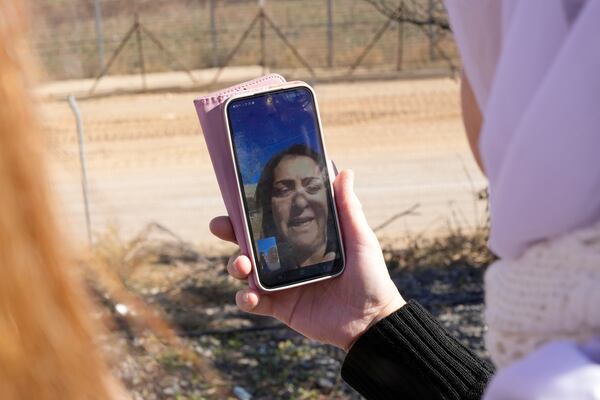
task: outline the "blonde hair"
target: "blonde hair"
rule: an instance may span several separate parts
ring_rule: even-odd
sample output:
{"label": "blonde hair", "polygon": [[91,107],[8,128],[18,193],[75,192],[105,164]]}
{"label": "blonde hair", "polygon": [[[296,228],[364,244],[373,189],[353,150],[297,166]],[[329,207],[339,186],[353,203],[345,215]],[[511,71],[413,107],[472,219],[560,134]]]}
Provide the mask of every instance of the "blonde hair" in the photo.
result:
{"label": "blonde hair", "polygon": [[90,307],[80,282],[72,274],[72,258],[65,246],[54,219],[45,176],[41,148],[32,109],[33,103],[26,80],[28,76],[22,51],[25,37],[25,10],[20,0],[2,0],[0,4],[0,389],[3,399],[105,399],[113,397],[108,371],[93,338],[96,329],[91,317]]}

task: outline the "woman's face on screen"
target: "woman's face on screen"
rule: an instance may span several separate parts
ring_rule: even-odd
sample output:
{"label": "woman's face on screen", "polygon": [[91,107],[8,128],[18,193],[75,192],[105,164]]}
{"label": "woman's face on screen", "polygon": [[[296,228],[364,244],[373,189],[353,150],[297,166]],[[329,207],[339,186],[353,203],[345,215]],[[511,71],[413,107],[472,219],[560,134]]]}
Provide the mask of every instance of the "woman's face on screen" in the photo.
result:
{"label": "woman's face on screen", "polygon": [[317,164],[311,157],[299,155],[284,156],[275,169],[271,202],[274,221],[279,234],[291,244],[296,251],[306,254],[310,254],[316,251],[323,251],[326,243],[326,237],[328,216],[327,198],[322,173]]}

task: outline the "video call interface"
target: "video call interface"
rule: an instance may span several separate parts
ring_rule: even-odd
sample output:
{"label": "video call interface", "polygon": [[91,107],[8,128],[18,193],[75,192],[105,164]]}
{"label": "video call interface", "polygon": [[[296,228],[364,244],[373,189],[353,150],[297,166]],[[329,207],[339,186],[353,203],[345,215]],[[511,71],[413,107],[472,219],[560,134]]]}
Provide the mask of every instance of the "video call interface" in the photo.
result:
{"label": "video call interface", "polygon": [[325,158],[323,153],[315,107],[311,91],[305,88],[291,88],[232,101],[228,108],[228,117],[238,172],[243,188],[243,195],[259,273],[262,282],[274,286],[334,273],[340,267],[339,236],[335,220]]}

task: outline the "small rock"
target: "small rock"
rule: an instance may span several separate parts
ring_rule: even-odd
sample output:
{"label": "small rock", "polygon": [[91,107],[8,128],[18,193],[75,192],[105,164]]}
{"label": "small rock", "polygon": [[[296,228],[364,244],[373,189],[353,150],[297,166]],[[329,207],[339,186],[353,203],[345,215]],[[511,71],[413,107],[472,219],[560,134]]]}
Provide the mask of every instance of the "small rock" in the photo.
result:
{"label": "small rock", "polygon": [[166,387],[168,388],[163,389],[163,393],[167,395],[174,395],[176,391],[175,388],[171,387]]}
{"label": "small rock", "polygon": [[334,384],[331,380],[324,378],[319,378],[317,381],[317,386],[323,389],[329,389],[333,388]]}
{"label": "small rock", "polygon": [[126,316],[129,312],[129,311],[128,307],[124,304],[118,303],[120,304],[116,304],[115,307],[116,312],[120,314],[121,315]]}
{"label": "small rock", "polygon": [[250,400],[252,399],[252,395],[247,391],[243,388],[239,386],[234,386],[233,391],[234,395],[240,400]]}
{"label": "small rock", "polygon": [[194,350],[200,355],[207,358],[213,358],[213,353],[211,349],[207,349],[200,346],[195,346]]}
{"label": "small rock", "polygon": [[267,354],[268,351],[267,346],[263,345],[259,345],[258,350],[257,348],[257,353],[262,355]]}
{"label": "small rock", "polygon": [[335,379],[337,376],[337,372],[331,371],[326,371],[325,374],[326,377],[331,379]]}
{"label": "small rock", "polygon": [[258,362],[256,359],[250,358],[242,358],[237,362],[241,365],[252,367],[257,367],[259,363]]}

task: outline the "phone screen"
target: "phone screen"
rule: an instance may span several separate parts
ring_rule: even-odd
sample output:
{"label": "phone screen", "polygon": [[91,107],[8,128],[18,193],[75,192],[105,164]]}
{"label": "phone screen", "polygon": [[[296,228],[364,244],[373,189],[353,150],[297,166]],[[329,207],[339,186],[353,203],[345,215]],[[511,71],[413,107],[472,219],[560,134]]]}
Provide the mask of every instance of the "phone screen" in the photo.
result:
{"label": "phone screen", "polygon": [[296,87],[232,100],[227,107],[227,115],[241,190],[255,258],[255,262],[261,283],[268,288],[275,288],[339,273],[343,267],[343,263],[338,226],[314,98],[311,90],[303,87]]}

